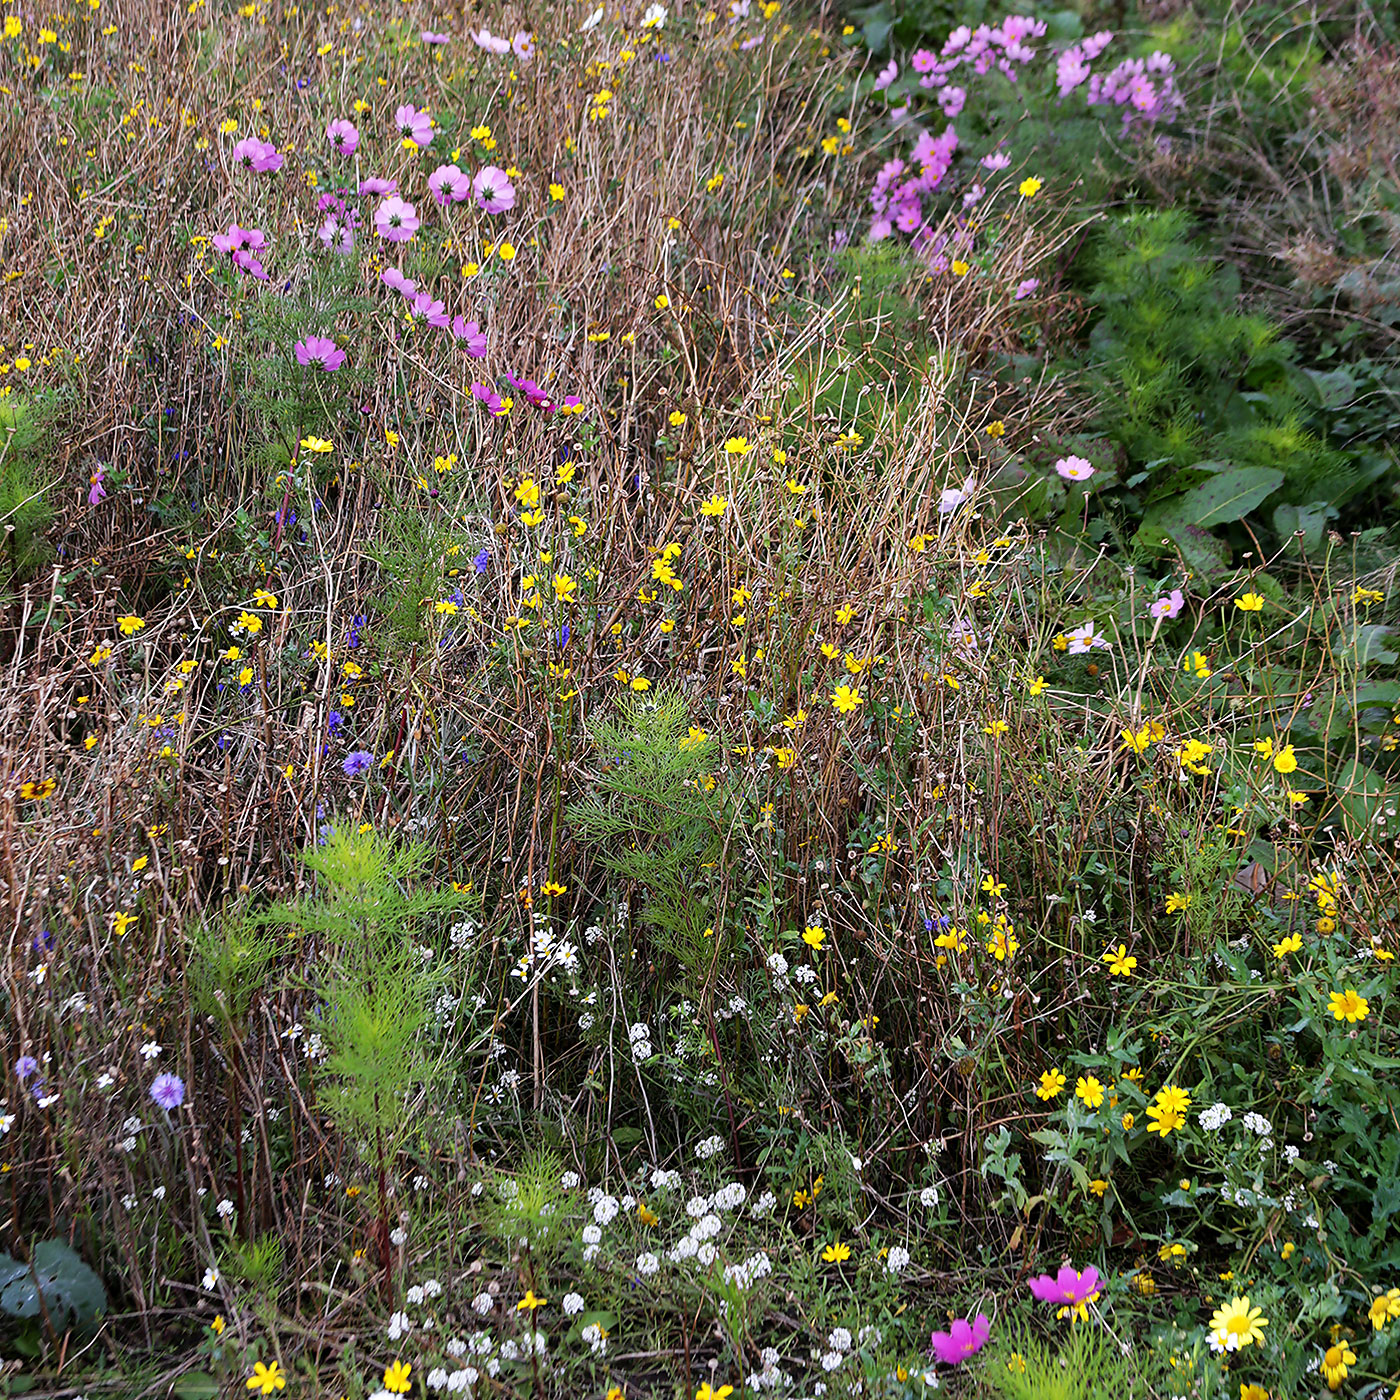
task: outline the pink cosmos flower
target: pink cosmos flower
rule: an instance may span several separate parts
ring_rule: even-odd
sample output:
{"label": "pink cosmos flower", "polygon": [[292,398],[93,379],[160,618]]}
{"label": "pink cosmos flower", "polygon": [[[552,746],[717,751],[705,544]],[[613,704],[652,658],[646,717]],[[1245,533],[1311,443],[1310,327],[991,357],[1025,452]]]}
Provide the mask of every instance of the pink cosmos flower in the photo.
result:
{"label": "pink cosmos flower", "polygon": [[505,172],[494,166],[487,166],[478,171],[471,183],[479,206],[490,215],[508,212],[515,204],[515,190]]}
{"label": "pink cosmos flower", "polygon": [[967,96],[966,89],[958,86],[944,87],[939,93],[938,100],[946,117],[950,120],[955,119],[964,108]]}
{"label": "pink cosmos flower", "polygon": [[342,156],[351,156],[359,144],[359,132],[353,123],[346,119],[339,118],[332,121],[326,129],[326,135],[336,152]]}
{"label": "pink cosmos flower", "polygon": [[447,44],[451,37],[444,33],[437,33],[429,30],[425,30],[420,33],[420,40],[427,46],[438,46]]}
{"label": "pink cosmos flower", "polygon": [[1075,481],[1086,481],[1094,474],[1096,469],[1086,459],[1072,455],[1058,460],[1055,465],[1056,472],[1064,479]]}
{"label": "pink cosmos flower", "polygon": [[476,321],[467,321],[463,316],[459,315],[452,319],[450,330],[455,339],[461,342],[467,355],[474,358],[484,358],[487,352],[487,339]]}
{"label": "pink cosmos flower", "polygon": [[502,55],[510,51],[511,47],[511,41],[503,37],[494,36],[484,26],[481,31],[472,33],[471,37],[479,47],[493,54]]}
{"label": "pink cosmos flower", "polygon": [[967,478],[961,487],[946,487],[941,490],[938,509],[940,514],[951,513],[971,494],[975,486],[973,478]]}
{"label": "pink cosmos flower", "polygon": [[511,47],[515,55],[524,61],[528,61],[534,56],[534,46],[531,34],[521,30],[515,34],[511,42]]}
{"label": "pink cosmos flower", "polygon": [[340,255],[347,255],[353,251],[355,244],[354,230],[335,216],[330,216],[318,227],[318,238],[328,250]]}
{"label": "pink cosmos flower", "polygon": [[894,82],[898,75],[898,62],[892,58],[887,66],[880,71],[875,80],[874,85],[874,91],[882,91],[886,89]]}
{"label": "pink cosmos flower", "polygon": [[[1096,1267],[1091,1265],[1081,1273],[1075,1271],[1071,1265],[1064,1263],[1054,1278],[1046,1274],[1029,1280],[1029,1286],[1034,1296],[1040,1301],[1067,1304],[1074,1306],[1093,1300],[1101,1290],[1102,1280]],[[1094,624],[1090,622],[1087,627],[1091,630]]]}
{"label": "pink cosmos flower", "polygon": [[90,477],[90,489],[87,497],[89,505],[95,506],[105,499],[107,494],[104,483],[105,467],[99,464]]}
{"label": "pink cosmos flower", "polygon": [[1149,616],[1155,619],[1173,619],[1178,616],[1184,605],[1184,595],[1180,589],[1173,589],[1169,596],[1159,598],[1153,602],[1149,610]]}
{"label": "pink cosmos flower", "polygon": [[502,401],[500,395],[488,385],[474,381],[470,387],[470,392],[476,399],[484,404],[493,415],[498,414],[502,406]]}
{"label": "pink cosmos flower", "polygon": [[[1096,634],[1096,622],[1092,620],[1072,630],[1067,634],[1068,640],[1067,655],[1085,655],[1094,649],[1109,649],[1112,645],[1107,639]],[[1088,1272],[1096,1275],[1092,1267]],[[1066,1271],[1062,1268],[1061,1275]],[[1031,1286],[1034,1290],[1034,1280]]]}
{"label": "pink cosmos flower", "polygon": [[506,377],[511,386],[525,394],[531,403],[553,412],[555,407],[548,395],[534,379],[519,379],[507,372]]}
{"label": "pink cosmos flower", "polygon": [[945,1364],[956,1365],[981,1350],[990,1335],[990,1320],[980,1312],[971,1322],[965,1319],[958,1319],[953,1322],[949,1333],[933,1332],[931,1339],[932,1351],[937,1360]]}
{"label": "pink cosmos flower", "polygon": [[397,267],[390,266],[384,269],[381,275],[381,280],[385,285],[398,292],[407,299],[411,300],[417,289],[417,285],[415,281],[404,276]]}
{"label": "pink cosmos flower", "polygon": [[375,197],[395,193],[397,189],[397,181],[391,178],[379,177],[369,177],[359,183],[358,192],[362,196],[368,196]]}
{"label": "pink cosmos flower", "polygon": [[278,170],[284,162],[283,156],[277,152],[275,145],[255,137],[245,137],[233,147],[232,156],[235,165],[260,173],[268,173]]}
{"label": "pink cosmos flower", "polygon": [[415,320],[422,318],[429,325],[439,329],[446,329],[449,325],[449,319],[446,314],[443,302],[432,297],[430,293],[420,292],[410,302],[411,313]]}
{"label": "pink cosmos flower", "polygon": [[235,223],[230,225],[227,231],[213,236],[211,242],[217,250],[231,255],[241,250],[259,251],[267,245],[267,236],[261,229],[242,229]]}
{"label": "pink cosmos flower", "polygon": [[980,163],[988,172],[996,172],[1009,166],[1011,162],[1010,156],[1003,152],[995,152],[984,157]]}
{"label": "pink cosmos flower", "polygon": [[421,225],[414,206],[395,196],[389,196],[379,206],[374,214],[375,231],[389,242],[408,242]]}
{"label": "pink cosmos flower", "polygon": [[418,110],[411,104],[404,104],[397,108],[394,117],[395,125],[402,137],[412,141],[416,147],[425,148],[431,144],[433,137],[433,130],[430,115],[425,111]]}
{"label": "pink cosmos flower", "polygon": [[345,352],[337,347],[332,338],[319,336],[309,336],[295,344],[295,354],[298,364],[304,367],[314,367],[331,374],[342,366],[346,357]]}
{"label": "pink cosmos flower", "polygon": [[468,199],[472,192],[472,181],[456,164],[438,166],[429,177],[429,185],[438,203],[443,206]]}
{"label": "pink cosmos flower", "polygon": [[268,275],[259,259],[249,249],[243,248],[233,252],[231,259],[234,265],[256,279],[265,281],[269,280]]}
{"label": "pink cosmos flower", "polygon": [[1015,291],[1014,300],[1018,301],[1030,296],[1040,287],[1039,278],[1029,278],[1020,282]]}

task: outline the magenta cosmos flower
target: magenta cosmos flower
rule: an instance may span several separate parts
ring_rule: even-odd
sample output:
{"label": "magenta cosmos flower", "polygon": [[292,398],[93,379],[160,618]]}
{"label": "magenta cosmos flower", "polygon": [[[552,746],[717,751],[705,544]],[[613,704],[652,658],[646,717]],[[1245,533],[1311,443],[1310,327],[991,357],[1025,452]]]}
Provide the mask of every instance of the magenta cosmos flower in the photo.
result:
{"label": "magenta cosmos flower", "polygon": [[494,166],[487,166],[477,172],[471,183],[479,206],[488,214],[497,214],[509,211],[515,204],[514,187],[504,171]]}
{"label": "magenta cosmos flower", "polygon": [[368,177],[360,182],[358,186],[358,195],[376,197],[394,193],[397,189],[397,183],[395,179],[380,177]]}
{"label": "magenta cosmos flower", "polygon": [[1035,1297],[1040,1301],[1080,1306],[1096,1298],[1101,1290],[1102,1280],[1097,1268],[1091,1265],[1080,1274],[1070,1264],[1064,1263],[1055,1277],[1045,1274],[1030,1280],[1028,1286]]}
{"label": "magenta cosmos flower", "polygon": [[1058,460],[1055,465],[1056,472],[1064,479],[1075,481],[1086,481],[1095,473],[1095,469],[1087,459],[1072,455]]}
{"label": "magenta cosmos flower", "polygon": [[396,109],[394,119],[396,127],[402,137],[413,142],[415,146],[422,148],[429,146],[433,138],[433,129],[430,115],[425,111],[418,110],[411,104],[405,104]]}
{"label": "magenta cosmos flower", "polygon": [[990,1332],[990,1320],[980,1312],[970,1323],[967,1319],[956,1319],[948,1333],[934,1332],[931,1338],[931,1350],[937,1360],[946,1364],[955,1365],[980,1351],[988,1339]]}
{"label": "magenta cosmos flower", "polygon": [[390,196],[379,205],[374,216],[375,231],[389,242],[408,242],[420,226],[414,206],[395,196]]}
{"label": "magenta cosmos flower", "polygon": [[1184,605],[1184,595],[1180,589],[1173,589],[1169,595],[1155,600],[1149,610],[1149,616],[1155,619],[1161,618],[1172,619],[1178,616]]}
{"label": "magenta cosmos flower", "polygon": [[330,216],[318,227],[318,238],[329,251],[341,255],[347,255],[353,251],[355,244],[355,232],[347,223],[343,223],[335,216]]}
{"label": "magenta cosmos flower", "polygon": [[429,177],[428,183],[438,203],[443,206],[465,200],[472,194],[472,181],[456,164],[438,166]]}
{"label": "magenta cosmos flower", "polygon": [[313,367],[328,373],[338,370],[344,362],[346,357],[345,352],[337,347],[332,338],[319,336],[309,336],[295,344],[295,354],[298,364],[304,367]]}
{"label": "magenta cosmos flower", "polygon": [[467,355],[474,358],[484,358],[487,352],[487,340],[477,321],[468,321],[461,314],[452,319],[450,330],[453,336],[462,346]]}
{"label": "magenta cosmos flower", "polygon": [[411,314],[415,321],[422,320],[434,328],[445,329],[449,327],[449,319],[446,314],[443,301],[434,299],[428,292],[418,292],[410,302]]}
{"label": "magenta cosmos flower", "polygon": [[255,252],[261,251],[267,244],[267,236],[261,229],[243,229],[234,222],[224,233],[213,235],[211,242],[215,249],[231,255],[244,250]]}
{"label": "magenta cosmos flower", "polygon": [[470,387],[470,392],[476,399],[484,404],[493,415],[498,415],[503,406],[502,398],[491,386],[478,382],[473,382]]}
{"label": "magenta cosmos flower", "polygon": [[235,165],[260,173],[269,173],[277,170],[282,166],[284,159],[271,142],[265,142],[255,137],[245,137],[233,147],[232,156]]}
{"label": "magenta cosmos flower", "polygon": [[326,137],[337,153],[342,156],[351,156],[358,146],[360,137],[356,126],[347,119],[339,118],[332,121],[326,129]]}

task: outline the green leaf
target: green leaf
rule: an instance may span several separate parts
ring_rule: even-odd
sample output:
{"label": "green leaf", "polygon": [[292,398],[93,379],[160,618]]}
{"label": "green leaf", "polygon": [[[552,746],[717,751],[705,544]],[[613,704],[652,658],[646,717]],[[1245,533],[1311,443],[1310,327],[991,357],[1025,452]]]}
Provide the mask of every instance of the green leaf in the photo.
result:
{"label": "green leaf", "polygon": [[35,1246],[29,1264],[0,1253],[0,1312],[19,1318],[38,1318],[45,1312],[54,1327],[61,1330],[89,1327],[105,1313],[107,1306],[105,1287],[100,1277],[62,1240],[48,1239]]}
{"label": "green leaf", "polygon": [[1334,786],[1337,801],[1350,818],[1360,826],[1368,827],[1373,824],[1384,802],[1386,785],[1381,777],[1370,768],[1353,758],[1338,773]]}
{"label": "green leaf", "polygon": [[181,1400],[214,1400],[220,1393],[219,1384],[215,1378],[203,1372],[188,1372],[175,1381],[171,1394]]}
{"label": "green leaf", "polygon": [[1237,467],[1219,473],[1187,491],[1176,505],[1177,512],[1197,528],[1203,529],[1240,520],[1255,509],[1283,484],[1284,476],[1281,471],[1262,467]]}

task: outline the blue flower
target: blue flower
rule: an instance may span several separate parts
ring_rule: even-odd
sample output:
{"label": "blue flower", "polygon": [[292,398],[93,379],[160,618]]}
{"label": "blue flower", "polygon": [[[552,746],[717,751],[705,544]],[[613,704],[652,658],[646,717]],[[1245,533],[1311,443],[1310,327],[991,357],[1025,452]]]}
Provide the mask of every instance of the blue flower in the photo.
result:
{"label": "blue flower", "polygon": [[333,736],[338,736],[343,725],[343,717],[339,711],[333,710],[329,712],[327,723],[329,733]]}
{"label": "blue flower", "polygon": [[479,574],[485,573],[490,559],[490,554],[488,549],[483,547],[473,559],[473,564],[476,572]]}
{"label": "blue flower", "polygon": [[343,763],[343,769],[347,776],[352,777],[361,776],[369,770],[373,762],[372,755],[365,751],[354,751],[347,756]]}

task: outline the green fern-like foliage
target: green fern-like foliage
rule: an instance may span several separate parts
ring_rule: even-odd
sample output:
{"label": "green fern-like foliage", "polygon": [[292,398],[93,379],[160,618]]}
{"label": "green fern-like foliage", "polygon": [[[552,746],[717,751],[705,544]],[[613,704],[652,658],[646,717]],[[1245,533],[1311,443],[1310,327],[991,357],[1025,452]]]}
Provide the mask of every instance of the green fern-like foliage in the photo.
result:
{"label": "green fern-like foliage", "polygon": [[1114,1339],[1096,1325],[1076,1323],[1061,1346],[1055,1349],[1025,1332],[1014,1333],[1010,1341],[1003,1338],[998,1353],[990,1356],[983,1377],[992,1390],[1010,1400],[1131,1400],[1148,1395],[1148,1384],[1130,1355],[1124,1356]]}
{"label": "green fern-like foliage", "polygon": [[506,1249],[517,1250],[523,1243],[536,1254],[546,1254],[561,1248],[570,1241],[560,1217],[565,1194],[560,1184],[562,1162],[554,1152],[538,1147],[528,1155],[520,1166],[494,1183],[493,1198],[482,1214],[485,1227]]}
{"label": "green fern-like foliage", "polygon": [[596,720],[589,725],[589,737],[599,764],[592,794],[567,806],[566,817],[599,863],[622,879],[634,882],[645,892],[644,920],[660,935],[662,943],[687,961],[704,942],[704,930],[710,921],[702,894],[705,865],[716,857],[720,847],[715,780],[710,774],[718,746],[712,738],[689,733],[685,700],[676,692],[661,692],[653,700],[630,697],[622,702],[617,717]]}
{"label": "green fern-like foliage", "polygon": [[52,551],[44,534],[55,515],[49,497],[58,484],[55,474],[44,462],[45,433],[40,406],[18,395],[0,401],[0,528],[13,527],[0,554],[0,579],[6,586],[28,580],[52,557]]}

